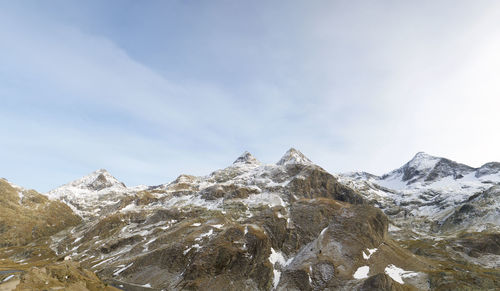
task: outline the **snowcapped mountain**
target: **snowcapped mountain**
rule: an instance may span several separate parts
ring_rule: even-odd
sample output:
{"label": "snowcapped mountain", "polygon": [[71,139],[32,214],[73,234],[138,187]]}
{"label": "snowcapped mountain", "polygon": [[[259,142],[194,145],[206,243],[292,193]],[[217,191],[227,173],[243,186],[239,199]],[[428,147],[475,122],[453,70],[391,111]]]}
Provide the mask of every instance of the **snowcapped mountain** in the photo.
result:
{"label": "snowcapped mountain", "polygon": [[260,164],[260,163],[252,154],[247,151],[246,151],[236,159],[233,163],[234,164],[242,164],[240,163],[247,164]]}
{"label": "snowcapped mountain", "polygon": [[[309,165],[311,169],[325,171],[314,164],[298,150],[292,148],[286,152],[276,164],[263,164],[249,153],[245,152],[235,160],[233,164],[224,169],[218,170],[206,176],[181,175],[172,182],[156,186],[148,186],[127,187],[106,171],[102,169],[48,192],[47,196],[67,203],[76,213],[85,218],[94,218],[119,210],[124,212],[135,210],[139,208],[190,207],[203,207],[211,209],[222,209],[225,202],[236,201],[251,205],[260,204],[276,206],[298,198],[284,192],[287,187],[296,186],[298,180],[305,178],[299,168]],[[360,196],[346,188],[337,194],[339,199],[343,201],[363,201]],[[151,193],[151,198],[158,202],[143,205],[138,201],[145,193]],[[293,168],[297,170],[290,175],[289,170]],[[311,196],[316,193],[306,193]],[[322,194],[326,195],[326,188]]]}
{"label": "snowcapped mountain", "polygon": [[313,164],[311,160],[310,160],[300,152],[294,148],[290,148],[278,162],[277,165],[281,165],[281,166],[289,164]]}
{"label": "snowcapped mountain", "polygon": [[[420,152],[415,155],[411,160],[401,167],[380,177],[365,173],[348,173],[338,175],[339,180],[343,183],[358,190],[362,195],[371,200],[387,214],[391,216],[393,221],[403,223],[414,223],[418,221],[423,221],[417,225],[427,230],[439,228],[458,209],[475,201],[483,193],[496,191],[494,186],[500,184],[500,163],[487,163],[479,168],[475,168],[449,160],[445,158],[436,157]],[[470,230],[499,229],[500,223],[500,213],[494,210],[495,205],[499,205],[500,199],[499,195],[490,195],[492,211],[481,211],[482,214],[468,217],[469,223],[461,223],[461,227],[470,228]],[[481,208],[485,210],[490,206],[485,206]]]}
{"label": "snowcapped mountain", "polygon": [[84,218],[90,218],[114,211],[118,202],[126,196],[130,196],[148,187],[144,186],[140,186],[128,188],[125,184],[114,177],[106,169],[100,169],[76,180],[52,190],[46,194],[50,199],[64,201],[75,213]]}
{"label": "snowcapped mountain", "polygon": [[435,157],[422,152],[420,152],[415,155],[413,159],[400,168],[382,176],[378,181],[388,187],[399,189],[414,183],[434,182],[443,178],[449,177],[455,180],[460,179],[477,169],[475,169],[466,165],[457,163],[453,161],[443,158]]}
{"label": "snowcapped mountain", "polygon": [[[43,248],[46,262],[69,257],[82,267],[95,272],[106,282],[124,290],[367,290],[494,289],[500,286],[494,278],[500,276],[499,219],[500,163],[488,163],[477,169],[442,158],[419,153],[405,165],[382,176],[361,172],[333,175],[315,164],[298,150],[291,148],[274,164],[263,163],[246,151],[230,165],[204,176],[181,175],[171,182],[155,186],[128,187],[105,170],[100,170],[48,192],[49,203],[65,203],[84,220],[59,231],[15,250],[0,250],[0,258],[14,259],[23,256],[23,262],[37,262],[34,253]],[[0,199],[0,206],[25,203],[26,190],[5,182],[4,197],[10,197],[7,203]],[[51,280],[56,288],[70,284]],[[89,274],[82,281],[92,280],[102,285]]]}
{"label": "snowcapped mountain", "polygon": [[[298,150],[290,149],[274,164],[263,164],[246,151],[231,165],[204,176],[181,175],[173,182],[148,188],[121,198],[114,212],[102,212],[87,223],[53,237],[53,249],[61,256],[69,255],[115,284],[127,288],[148,284],[154,288],[167,289],[199,288],[236,290],[303,289],[346,285],[359,289],[369,276],[375,275],[374,281],[392,282],[392,275],[384,257],[391,257],[390,261],[408,275],[404,282],[425,285],[424,263],[409,252],[403,250],[386,236],[388,221],[380,211],[366,204],[363,198],[353,190],[339,183],[335,177],[313,163]],[[366,274],[358,278],[353,275],[362,265],[367,268]],[[366,257],[369,248],[373,258]],[[335,270],[343,270],[335,277]],[[93,192],[101,193],[102,189]]]}

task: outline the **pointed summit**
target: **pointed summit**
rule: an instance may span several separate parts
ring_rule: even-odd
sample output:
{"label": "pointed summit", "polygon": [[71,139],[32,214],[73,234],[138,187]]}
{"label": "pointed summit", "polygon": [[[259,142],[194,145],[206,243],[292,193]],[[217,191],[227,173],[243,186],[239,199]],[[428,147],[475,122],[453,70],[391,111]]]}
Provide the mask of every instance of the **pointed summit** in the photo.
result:
{"label": "pointed summit", "polygon": [[303,164],[307,165],[309,164],[313,164],[311,160],[310,160],[303,154],[299,151],[294,148],[290,148],[282,157],[277,164],[277,165],[298,164]]}
{"label": "pointed summit", "polygon": [[456,180],[461,178],[475,170],[474,168],[463,164],[461,164],[445,158],[433,156],[423,152],[418,152],[412,159],[401,167],[382,176],[382,180],[400,180],[404,182],[403,186],[418,182],[433,182],[445,177],[451,177]]}
{"label": "pointed summit", "polygon": [[125,187],[125,185],[113,176],[105,169],[100,169],[93,172],[81,178],[69,183],[68,185],[73,187],[84,188],[95,191],[99,191],[106,188],[113,187],[111,186]]}
{"label": "pointed summit", "polygon": [[428,154],[426,152],[420,151],[422,152],[417,152],[413,158],[411,159],[414,160],[431,159],[435,159],[439,158]]}
{"label": "pointed summit", "polygon": [[436,165],[442,158],[433,156],[428,154],[424,152],[418,152],[407,164],[408,166],[422,170],[431,169],[435,167]]}
{"label": "pointed summit", "polygon": [[252,154],[247,151],[246,151],[236,159],[233,163],[234,164],[260,164],[260,163]]}

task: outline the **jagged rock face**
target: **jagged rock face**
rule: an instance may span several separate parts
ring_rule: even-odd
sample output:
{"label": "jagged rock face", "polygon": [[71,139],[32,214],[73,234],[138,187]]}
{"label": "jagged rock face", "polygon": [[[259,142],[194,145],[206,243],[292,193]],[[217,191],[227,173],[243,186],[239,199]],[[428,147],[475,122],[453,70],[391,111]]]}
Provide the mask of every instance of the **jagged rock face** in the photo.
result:
{"label": "jagged rock face", "polygon": [[287,188],[290,195],[303,198],[314,198],[323,197],[348,202],[355,204],[362,204],[364,201],[362,197],[350,188],[338,183],[337,179],[327,172],[316,166],[306,166],[301,169],[297,177],[290,181]]}
{"label": "jagged rock face", "polygon": [[449,177],[453,177],[453,179],[461,179],[466,175],[474,171],[474,168],[466,165],[457,163],[453,161],[447,159],[441,158],[427,176],[426,175],[425,181],[435,181],[440,178]]}
{"label": "jagged rock face", "polygon": [[486,163],[486,164],[482,166],[478,169],[476,171],[475,177],[479,178],[485,176],[490,175],[494,175],[499,173],[500,171],[500,163],[496,162],[489,162],[491,163]]}
{"label": "jagged rock face", "polygon": [[[388,223],[387,217],[380,211],[372,207],[363,205],[350,205],[326,199],[322,200],[303,201],[295,206],[299,212],[297,216],[301,218],[295,224],[299,233],[306,232],[300,236],[303,240],[300,245],[304,246],[298,251],[293,260],[282,269],[283,274],[277,290],[336,290],[343,289],[350,290],[359,288],[362,281],[354,280],[356,271],[360,268],[367,268],[367,274],[383,274],[386,267],[391,263],[406,268],[414,270],[421,270],[426,266],[426,262],[420,260],[410,253],[400,249],[386,236]],[[367,256],[368,250],[373,251]]]}
{"label": "jagged rock face", "polygon": [[235,164],[241,163],[248,164],[260,164],[260,162],[250,153],[246,151],[232,163]]}
{"label": "jagged rock face", "polygon": [[382,179],[390,179],[394,177],[401,177],[401,180],[409,184],[416,182],[418,180],[424,179],[435,166],[439,162],[440,158],[433,157],[426,154],[422,152],[418,152],[414,157],[414,158],[400,168],[382,176]]}
{"label": "jagged rock face", "polygon": [[466,165],[457,163],[448,159],[431,156],[425,153],[421,152],[415,155],[413,159],[400,168],[382,176],[382,180],[390,180],[395,178],[399,178],[407,185],[418,182],[430,182],[435,181],[440,178],[449,177],[453,177],[453,179],[459,179],[474,171],[475,169]]}
{"label": "jagged rock face", "polygon": [[88,185],[89,189],[96,191],[97,191],[113,186],[113,184],[112,182],[107,180],[105,175],[102,173],[100,173],[95,179],[94,181],[93,181]]}
{"label": "jagged rock face", "polygon": [[100,169],[84,177],[57,188],[45,194],[51,199],[62,201],[68,205],[76,214],[85,219],[91,219],[94,217],[108,214],[114,212],[120,204],[120,200],[135,196],[139,192],[148,187],[142,186],[127,188],[124,183],[119,181],[104,169]]}
{"label": "jagged rock face", "polygon": [[471,196],[465,201],[454,208],[451,212],[445,219],[435,221],[434,231],[448,232],[455,232],[459,230],[469,229],[485,231],[495,231],[500,224],[500,213],[499,209],[500,205],[500,186],[494,186],[484,191],[479,192]]}
{"label": "jagged rock face", "polygon": [[75,215],[67,205],[58,201],[51,201],[44,196],[33,190],[27,190],[11,184],[5,180],[0,179],[0,247],[15,246],[21,246],[38,239],[52,235],[68,227],[77,225],[81,219]]}

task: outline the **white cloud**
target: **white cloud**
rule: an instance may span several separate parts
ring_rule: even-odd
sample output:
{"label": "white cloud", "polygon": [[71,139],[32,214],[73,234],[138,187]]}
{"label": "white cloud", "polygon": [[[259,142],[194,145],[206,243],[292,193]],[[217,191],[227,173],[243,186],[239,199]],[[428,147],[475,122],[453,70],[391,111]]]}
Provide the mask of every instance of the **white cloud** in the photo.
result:
{"label": "white cloud", "polygon": [[[44,155],[79,164],[81,169],[108,167],[122,170],[125,182],[132,184],[153,176],[157,183],[165,182],[162,175],[172,178],[182,172],[203,173],[232,161],[241,151],[248,149],[265,162],[275,162],[289,146],[296,146],[329,171],[365,170],[381,174],[401,165],[416,152],[422,150],[476,166],[491,160],[499,160],[500,137],[496,112],[500,105],[498,77],[500,38],[499,5],[493,2],[422,1],[418,3],[357,3],[324,1],[313,4],[291,3],[285,7],[263,4],[262,9],[240,11],[237,6],[226,6],[222,11],[216,5],[199,14],[199,23],[193,22],[193,37],[202,37],[207,47],[183,47],[175,42],[177,35],[168,40],[178,51],[199,52],[208,59],[192,58],[202,62],[203,74],[198,74],[196,64],[185,64],[187,68],[152,66],[134,58],[112,38],[91,34],[72,23],[49,19],[43,15],[27,19],[22,13],[1,12],[0,95],[14,110],[10,112],[3,111],[1,129],[7,133],[7,141],[0,149],[33,158],[38,168],[45,160],[36,161],[37,156]],[[184,78],[175,71],[191,71],[196,78]],[[102,120],[91,120],[97,111],[102,112]],[[208,75],[207,70],[212,65],[217,78]],[[162,36],[161,25],[151,35]],[[229,20],[220,15],[220,11],[231,14]],[[36,104],[42,109],[25,109]],[[11,171],[6,164],[2,171]],[[216,68],[227,73],[218,74]]]}

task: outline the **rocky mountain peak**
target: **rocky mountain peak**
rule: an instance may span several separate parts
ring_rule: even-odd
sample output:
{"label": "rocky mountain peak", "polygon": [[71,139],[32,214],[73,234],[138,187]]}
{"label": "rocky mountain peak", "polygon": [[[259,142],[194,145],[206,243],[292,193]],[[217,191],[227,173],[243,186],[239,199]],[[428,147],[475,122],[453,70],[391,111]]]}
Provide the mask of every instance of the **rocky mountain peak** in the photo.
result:
{"label": "rocky mountain peak", "polygon": [[260,163],[250,152],[246,151],[238,157],[233,163],[234,164],[260,164]]}
{"label": "rocky mountain peak", "polygon": [[86,188],[90,190],[99,191],[103,189],[115,186],[124,187],[126,186],[113,176],[105,169],[100,169],[95,171],[88,175],[71,183],[71,186],[74,186],[82,188]]}
{"label": "rocky mountain peak", "polygon": [[388,177],[394,176],[398,176],[402,175],[401,180],[408,183],[412,183],[418,180],[426,177],[434,168],[442,158],[436,157],[428,154],[424,152],[418,152],[412,159],[400,168],[391,172],[391,173],[384,175],[383,178]]}
{"label": "rocky mountain peak", "polygon": [[[50,287],[55,280],[72,274],[72,261],[91,268],[109,285],[120,285],[125,290],[149,289],[154,290],[208,289],[213,290],[310,290],[337,289],[343,285],[353,290],[394,289],[434,290],[449,286],[451,290],[469,285],[473,290],[498,289],[498,263],[491,258],[498,253],[498,198],[500,173],[495,174],[500,164],[492,163],[483,166],[484,179],[473,179],[477,169],[445,159],[419,153],[403,166],[391,172],[390,180],[364,172],[357,172],[336,176],[317,166],[293,147],[274,165],[262,165],[248,152],[243,153],[233,165],[204,176],[181,175],[172,183],[151,187],[126,187],[103,168],[54,190],[50,200],[36,194],[26,193],[26,203],[16,203],[22,196],[0,178],[0,221],[11,223],[0,225],[0,241],[16,247],[15,253],[0,250],[0,261],[6,258],[21,264],[40,261],[39,252],[47,262],[56,262],[56,266],[44,267],[54,273],[47,277],[36,270],[36,290]],[[50,254],[44,253],[50,235]],[[28,271],[23,282],[33,282]],[[73,289],[57,282],[57,288]],[[5,281],[5,274],[0,280],[0,290]],[[411,179],[403,182],[403,176],[409,174]],[[406,249],[395,240],[404,241]],[[101,290],[106,290],[100,285],[92,285]],[[82,282],[98,283],[82,278]]]}
{"label": "rocky mountain peak", "polygon": [[459,179],[471,172],[475,170],[475,169],[469,166],[455,162],[446,158],[436,157],[423,152],[418,152],[412,159],[400,168],[382,176],[382,180],[390,180],[399,179],[408,185],[419,181],[424,182],[434,181],[438,179],[450,176],[455,179]]}
{"label": "rocky mountain peak", "polygon": [[471,172],[475,170],[475,169],[467,165],[458,163],[448,159],[429,155],[423,152],[418,152],[412,160],[403,166],[403,181],[409,181],[410,183],[419,179],[424,179],[424,181],[434,181],[440,178],[448,177],[449,176],[455,179],[459,179]]}
{"label": "rocky mountain peak", "polygon": [[313,162],[309,159],[302,153],[294,148],[290,148],[282,157],[278,162],[277,165],[298,164],[313,164]]}
{"label": "rocky mountain peak", "polygon": [[424,152],[418,152],[407,164],[408,166],[413,167],[420,170],[431,169],[434,167],[441,158],[430,155]]}
{"label": "rocky mountain peak", "polygon": [[57,192],[57,190],[62,190],[71,188],[75,188],[91,192],[95,191],[99,191],[111,187],[126,188],[125,184],[121,182],[113,176],[105,169],[99,169],[79,179],[73,181],[56,189],[50,192]]}

